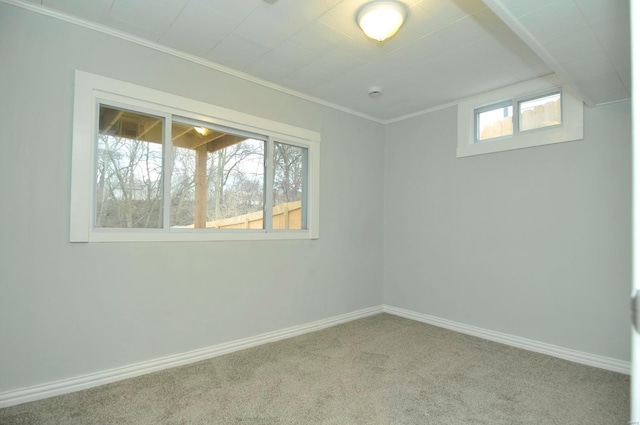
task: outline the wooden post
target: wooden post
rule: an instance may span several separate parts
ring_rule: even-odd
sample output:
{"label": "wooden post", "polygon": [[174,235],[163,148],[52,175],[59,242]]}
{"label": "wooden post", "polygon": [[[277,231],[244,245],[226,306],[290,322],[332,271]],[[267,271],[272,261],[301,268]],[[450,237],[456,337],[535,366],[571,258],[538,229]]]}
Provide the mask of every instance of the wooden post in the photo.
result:
{"label": "wooden post", "polygon": [[196,148],[195,188],[194,224],[194,228],[206,228],[207,212],[207,149],[206,145]]}

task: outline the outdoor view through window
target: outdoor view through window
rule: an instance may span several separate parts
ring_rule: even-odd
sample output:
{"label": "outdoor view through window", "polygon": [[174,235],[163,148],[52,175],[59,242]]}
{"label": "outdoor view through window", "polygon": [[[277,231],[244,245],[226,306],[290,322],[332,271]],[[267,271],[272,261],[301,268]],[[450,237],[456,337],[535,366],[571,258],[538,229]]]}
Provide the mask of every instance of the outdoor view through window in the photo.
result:
{"label": "outdoor view through window", "polygon": [[101,106],[96,164],[96,193],[95,226],[113,228],[162,228],[162,150],[164,118]]}
{"label": "outdoor view through window", "polygon": [[[265,229],[264,213],[267,174],[271,180],[272,190],[272,229],[306,229],[305,208],[307,148],[276,142],[270,145],[265,137],[177,118],[172,120],[170,138],[164,136],[165,118],[100,104],[100,111],[96,161],[95,228],[163,228],[167,218],[169,227],[176,229]],[[265,155],[272,145],[273,168],[269,169],[265,166]],[[170,139],[170,162],[164,161],[163,146]]]}
{"label": "outdoor view through window", "polygon": [[[517,130],[521,132],[562,124],[562,100],[561,91],[549,94],[535,97],[522,101],[518,101],[518,120],[519,126]],[[514,100],[476,109],[476,141],[480,142],[490,139],[507,136],[514,134],[513,114],[514,110]]]}

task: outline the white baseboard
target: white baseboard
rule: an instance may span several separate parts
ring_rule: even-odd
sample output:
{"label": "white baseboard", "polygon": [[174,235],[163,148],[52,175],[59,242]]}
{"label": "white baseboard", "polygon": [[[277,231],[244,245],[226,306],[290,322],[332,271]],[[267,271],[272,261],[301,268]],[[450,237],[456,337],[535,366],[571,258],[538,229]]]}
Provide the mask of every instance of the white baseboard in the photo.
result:
{"label": "white baseboard", "polygon": [[0,408],[6,407],[90,388],[138,376],[219,356],[252,347],[312,332],[347,322],[384,312],[382,306],[375,306],[350,313],[263,334],[256,336],[178,354],[155,359],[96,373],[76,377],[20,389],[0,393]]}
{"label": "white baseboard", "polygon": [[174,367],[192,363],[260,345],[316,331],[333,326],[384,312],[504,344],[599,368],[630,375],[631,366],[629,362],[578,351],[473,326],[425,314],[385,305],[358,310],[354,312],[247,338],[174,355],[168,356],[100,372],[10,391],[0,393],[0,408],[6,407],[90,388]]}
{"label": "white baseboard", "polygon": [[520,337],[485,329],[425,314],[385,305],[383,307],[384,312],[409,319],[433,325],[515,347],[544,354],[582,364],[629,375],[631,371],[631,366],[630,362],[583,352],[536,341]]}

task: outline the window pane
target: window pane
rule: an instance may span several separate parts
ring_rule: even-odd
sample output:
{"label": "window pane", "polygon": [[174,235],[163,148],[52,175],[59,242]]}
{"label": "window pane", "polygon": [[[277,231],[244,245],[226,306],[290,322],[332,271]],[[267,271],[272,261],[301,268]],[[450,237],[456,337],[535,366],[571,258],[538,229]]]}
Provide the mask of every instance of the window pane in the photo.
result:
{"label": "window pane", "polygon": [[561,95],[560,92],[525,101],[519,103],[520,123],[520,130],[523,131],[561,124]]}
{"label": "window pane", "polygon": [[177,122],[172,122],[172,138],[173,146],[172,155],[170,223],[171,227],[196,228],[243,229],[263,229],[264,189],[264,141],[224,131]]}
{"label": "window pane", "polygon": [[116,108],[100,104],[96,162],[96,191],[95,228],[162,228],[162,147],[164,118]]}
{"label": "window pane", "polygon": [[305,202],[307,167],[307,149],[301,147],[275,142],[274,147],[274,172],[272,229],[306,229],[306,207]]}
{"label": "window pane", "polygon": [[513,134],[513,106],[510,104],[487,110],[476,112],[476,128],[477,140],[481,141],[493,138],[505,136]]}

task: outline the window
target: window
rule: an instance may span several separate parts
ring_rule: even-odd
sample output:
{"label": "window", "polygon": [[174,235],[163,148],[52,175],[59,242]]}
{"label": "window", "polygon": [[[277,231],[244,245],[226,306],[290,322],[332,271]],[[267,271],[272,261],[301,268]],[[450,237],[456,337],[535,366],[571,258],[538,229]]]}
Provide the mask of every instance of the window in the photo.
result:
{"label": "window", "polygon": [[172,133],[170,205],[170,228],[241,229],[264,229],[263,211],[265,205],[264,194],[265,172],[265,146],[268,140],[264,136],[247,134],[242,135],[237,131],[209,126],[196,122],[189,123],[184,119],[172,122]]}
{"label": "window", "polygon": [[476,141],[478,142],[499,137],[507,136],[513,134],[513,107],[511,102],[503,102],[503,103],[492,105],[477,109],[475,113],[476,117]]}
{"label": "window", "polygon": [[95,213],[94,222],[96,228],[162,228],[162,198],[163,140],[164,118],[111,107],[104,105],[99,106],[99,120],[97,140],[95,180]]}
{"label": "window", "polygon": [[319,135],[315,132],[259,118],[196,101],[87,73],[76,71],[70,238],[72,242],[229,240],[260,239],[297,239],[318,237]]}
{"label": "window", "polygon": [[525,131],[562,124],[561,109],[561,92],[555,92],[553,93],[518,102],[519,118],[519,131]]}
{"label": "window", "polygon": [[274,229],[306,229],[306,206],[307,180],[305,171],[307,167],[308,150],[302,147],[276,142],[274,146],[274,172],[273,199],[276,206],[273,210],[272,223]]}
{"label": "window", "polygon": [[[557,91],[551,94],[539,96],[525,100],[515,99],[475,109],[475,143],[506,136],[514,135],[514,126],[516,122],[516,133],[561,124],[561,92]],[[518,116],[513,116],[514,104],[518,106]]]}
{"label": "window", "polygon": [[462,157],[583,139],[583,103],[574,95],[569,87],[561,85],[555,77],[541,78],[464,100],[458,106],[458,143],[457,156]]}

